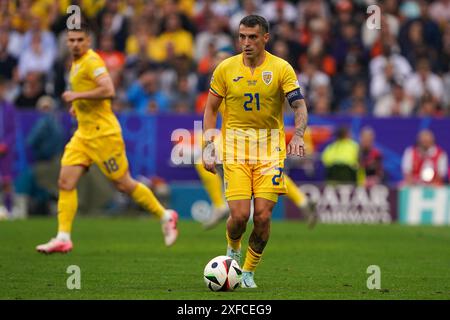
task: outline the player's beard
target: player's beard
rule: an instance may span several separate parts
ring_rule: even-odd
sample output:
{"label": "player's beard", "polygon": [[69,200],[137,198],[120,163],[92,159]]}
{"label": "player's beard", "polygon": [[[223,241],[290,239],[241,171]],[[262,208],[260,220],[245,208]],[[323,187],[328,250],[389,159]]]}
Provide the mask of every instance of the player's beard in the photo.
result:
{"label": "player's beard", "polygon": [[81,56],[81,50],[77,49],[79,50],[74,50],[76,49],[72,50],[72,54],[74,59],[76,60],[80,58]]}

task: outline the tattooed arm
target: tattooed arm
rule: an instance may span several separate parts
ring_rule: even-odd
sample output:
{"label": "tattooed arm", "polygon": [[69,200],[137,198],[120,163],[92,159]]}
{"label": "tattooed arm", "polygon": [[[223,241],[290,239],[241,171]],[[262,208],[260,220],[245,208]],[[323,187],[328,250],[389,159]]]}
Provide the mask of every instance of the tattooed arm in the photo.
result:
{"label": "tattooed arm", "polygon": [[301,157],[304,156],[304,141],[303,139],[306,128],[307,128],[308,116],[306,104],[304,99],[299,99],[292,102],[291,105],[294,111],[295,119],[295,133],[289,143],[287,147],[287,154],[297,155]]}

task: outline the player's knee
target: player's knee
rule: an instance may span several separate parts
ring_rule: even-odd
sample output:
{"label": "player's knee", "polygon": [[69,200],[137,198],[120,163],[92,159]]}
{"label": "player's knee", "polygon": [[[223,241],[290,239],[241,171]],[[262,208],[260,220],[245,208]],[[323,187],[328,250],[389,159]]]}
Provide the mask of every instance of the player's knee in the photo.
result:
{"label": "player's knee", "polygon": [[233,222],[234,224],[239,225],[246,225],[249,218],[249,213],[241,210],[235,210],[231,212],[230,218]]}
{"label": "player's knee", "polygon": [[115,181],[113,182],[116,189],[120,192],[125,193],[130,193],[126,191],[128,191],[127,184],[123,182],[119,181]]}
{"label": "player's knee", "polygon": [[68,179],[64,177],[60,177],[58,180],[58,188],[61,190],[67,191],[71,191],[76,187],[76,183],[70,179]]}
{"label": "player's knee", "polygon": [[254,212],[253,220],[255,225],[264,226],[270,224],[271,218],[271,214],[272,214],[271,210],[263,208]]}
{"label": "player's knee", "polygon": [[136,183],[132,183],[134,182],[127,179],[125,180],[113,181],[115,188],[120,192],[127,194],[131,194],[134,190],[136,186]]}

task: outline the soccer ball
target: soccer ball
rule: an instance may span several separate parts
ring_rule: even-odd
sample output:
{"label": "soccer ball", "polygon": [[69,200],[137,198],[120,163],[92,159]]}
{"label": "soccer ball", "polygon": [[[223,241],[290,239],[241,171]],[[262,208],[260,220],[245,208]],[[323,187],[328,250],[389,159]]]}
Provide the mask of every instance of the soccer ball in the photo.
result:
{"label": "soccer ball", "polygon": [[213,291],[230,291],[235,289],[239,286],[241,279],[242,271],[236,260],[233,259],[227,256],[217,256],[209,261],[206,265],[204,269],[204,280],[208,288]]}

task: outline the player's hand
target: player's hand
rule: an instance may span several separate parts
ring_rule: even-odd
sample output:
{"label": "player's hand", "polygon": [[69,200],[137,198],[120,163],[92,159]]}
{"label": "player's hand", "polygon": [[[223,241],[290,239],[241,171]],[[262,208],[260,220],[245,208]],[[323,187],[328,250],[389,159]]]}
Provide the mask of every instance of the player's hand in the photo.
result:
{"label": "player's hand", "polygon": [[74,107],[72,105],[69,110],[69,114],[73,117],[76,118],[76,112]]}
{"label": "player's hand", "polygon": [[67,103],[70,103],[79,98],[76,92],[70,91],[65,91],[62,95],[63,100]]}
{"label": "player's hand", "polygon": [[202,157],[203,165],[206,170],[214,174],[216,174],[216,165],[215,148],[214,144],[212,141],[206,143],[204,149],[203,147]]}
{"label": "player's hand", "polygon": [[304,142],[303,137],[297,136],[299,135],[294,135],[287,146],[287,154],[290,155],[294,155],[298,156],[303,157],[305,153],[304,150]]}

